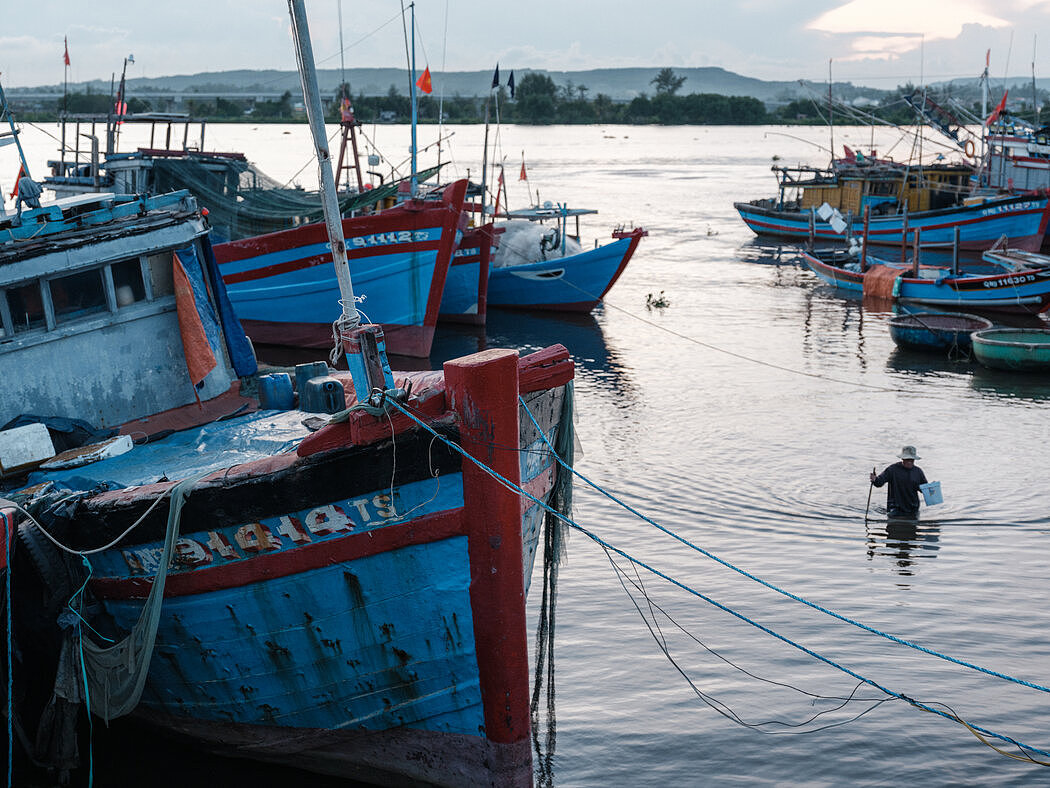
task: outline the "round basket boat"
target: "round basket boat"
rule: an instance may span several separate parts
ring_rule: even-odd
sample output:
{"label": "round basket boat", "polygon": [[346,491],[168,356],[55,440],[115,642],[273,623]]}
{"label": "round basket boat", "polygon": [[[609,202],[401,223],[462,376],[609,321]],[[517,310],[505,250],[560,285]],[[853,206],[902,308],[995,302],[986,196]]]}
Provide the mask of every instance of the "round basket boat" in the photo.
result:
{"label": "round basket boat", "polygon": [[990,320],[979,316],[965,313],[919,312],[894,316],[888,322],[891,337],[898,346],[906,349],[942,352],[958,349],[968,353],[971,348],[971,334],[982,329],[990,329],[993,324]]}
{"label": "round basket boat", "polygon": [[1050,329],[993,328],[974,332],[972,336],[974,354],[980,363],[990,368],[1020,371],[1050,371]]}

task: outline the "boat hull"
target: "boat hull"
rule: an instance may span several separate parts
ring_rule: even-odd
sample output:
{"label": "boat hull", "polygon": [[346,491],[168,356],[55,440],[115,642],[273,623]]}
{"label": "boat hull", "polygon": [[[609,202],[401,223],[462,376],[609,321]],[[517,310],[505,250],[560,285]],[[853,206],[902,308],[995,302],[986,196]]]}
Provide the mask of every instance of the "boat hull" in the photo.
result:
{"label": "boat hull", "polygon": [[[1028,314],[1042,312],[1050,307],[1050,268],[1035,269],[984,276],[921,278],[909,276],[910,268],[903,268],[893,298],[901,302],[920,304],[944,308],[997,311]],[[864,293],[864,276],[859,272],[830,263],[811,253],[803,252],[801,256],[806,265],[823,280],[839,288],[859,295]],[[868,258],[873,265],[879,262],[876,258]]]}
{"label": "boat hull", "polygon": [[[529,729],[529,674],[524,601],[544,519],[542,507],[523,499],[395,410],[387,417],[356,413],[306,436],[295,450],[214,472],[196,483],[186,502],[143,694],[133,714],[149,723],[199,742],[212,751],[386,784],[529,786],[532,781]],[[558,468],[552,448],[561,435],[573,366],[564,347],[556,346],[521,360],[513,351],[492,350],[447,363],[443,373],[420,373],[412,410],[505,479],[547,502],[558,488]],[[166,482],[121,488],[83,499],[75,517],[48,525],[63,542],[80,549],[125,530],[129,519],[146,518],[123,542],[92,557],[91,589],[112,636],[137,623],[157,573],[166,532],[164,508],[149,514],[146,509],[173,486]],[[92,709],[102,691],[92,673]]]}
{"label": "boat hull", "polygon": [[974,355],[980,363],[990,368],[1023,372],[1050,372],[1050,330],[1004,328],[979,331],[973,335],[973,345]]}
{"label": "boat hull", "polygon": [[496,235],[493,224],[489,223],[479,227],[466,230],[452,258],[440,305],[439,320],[447,322],[462,323],[470,325],[484,325],[487,311],[488,282],[492,252]]}
{"label": "boat hull", "polygon": [[[443,290],[458,232],[465,182],[450,185],[442,202],[408,203],[373,215],[343,219],[342,226],[358,308],[373,322],[383,327],[389,353],[423,358],[429,355]],[[214,246],[215,252],[230,299],[248,336],[257,343],[312,348],[332,347],[333,341],[332,323],[341,315],[339,286],[334,272],[325,224],[314,224]]]}
{"label": "boat hull", "polygon": [[620,277],[646,232],[639,227],[627,233],[617,234],[614,241],[601,247],[561,258],[525,264],[492,268],[489,275],[488,304],[493,307],[544,310],[588,312],[596,306]]}
{"label": "boat hull", "polygon": [[921,312],[896,316],[888,321],[890,336],[898,347],[912,350],[942,352],[959,349],[969,354],[972,345],[971,332],[992,327],[992,321],[979,316],[956,313]]}
{"label": "boat hull", "polygon": [[[924,249],[951,249],[955,242],[955,228],[959,229],[959,249],[981,251],[989,248],[1004,236],[1008,238],[1010,247],[1030,251],[1038,251],[1043,243],[1050,217],[1050,199],[1045,195],[1026,195],[992,200],[981,203],[909,214],[907,218],[907,238],[905,238],[904,215],[871,216],[866,236],[870,245],[901,246],[903,240],[908,247],[914,244],[915,232],[919,230],[919,246]],[[810,233],[810,214],[796,211],[781,211],[763,204],[770,200],[734,204],[744,222],[757,234],[808,240]],[[827,223],[814,215],[814,233],[817,240],[839,241],[844,237]],[[863,217],[853,216],[851,233],[859,236],[865,232]]]}

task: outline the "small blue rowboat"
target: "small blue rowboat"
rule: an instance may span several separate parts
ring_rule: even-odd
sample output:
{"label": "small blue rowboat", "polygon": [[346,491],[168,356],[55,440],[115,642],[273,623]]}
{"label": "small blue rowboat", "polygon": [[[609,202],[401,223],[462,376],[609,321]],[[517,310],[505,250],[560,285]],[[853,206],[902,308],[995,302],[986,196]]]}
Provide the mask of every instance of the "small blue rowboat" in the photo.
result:
{"label": "small blue rowboat", "polygon": [[1000,328],[993,328],[975,332],[972,337],[974,354],[980,363],[990,368],[1017,371],[1050,371],[1050,329]]}
{"label": "small blue rowboat", "polygon": [[914,350],[944,352],[952,352],[961,351],[968,355],[971,348],[971,332],[991,328],[994,324],[989,320],[980,316],[964,313],[918,312],[894,316],[888,321],[889,331],[892,339],[898,347]]}

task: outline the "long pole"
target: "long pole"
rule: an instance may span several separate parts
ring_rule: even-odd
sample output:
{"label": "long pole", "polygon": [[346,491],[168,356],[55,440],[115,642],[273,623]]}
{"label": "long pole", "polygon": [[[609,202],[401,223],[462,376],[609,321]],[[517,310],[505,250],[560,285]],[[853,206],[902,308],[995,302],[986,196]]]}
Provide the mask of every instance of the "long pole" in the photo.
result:
{"label": "long pole", "polygon": [[[23,174],[26,177],[30,177],[30,173],[19,138],[19,131],[16,129],[14,119],[9,110],[9,108],[1,83],[0,86],[0,120],[6,116],[11,130],[9,133],[0,134],[0,137],[12,136],[15,142],[18,153]],[[17,182],[15,186],[17,190]]]}
{"label": "long pole", "polygon": [[304,0],[289,0],[289,8],[306,110],[318,160],[323,212],[327,228],[337,280],[339,285],[343,310],[341,321],[343,330],[356,328],[360,323],[360,317],[356,308],[343,234],[330,153],[324,128],[323,113],[318,89],[313,55],[305,9]]}
{"label": "long pole", "polygon": [[829,78],[828,91],[829,113],[829,130],[830,146],[832,161],[832,165],[834,164],[835,148],[834,144],[833,123],[833,109],[832,86],[832,59],[829,59]]}
{"label": "long pole", "polygon": [[418,189],[417,180],[417,103],[415,49],[415,24],[414,3],[410,3],[411,21],[411,74],[410,81],[411,115],[411,196],[415,197]]}
{"label": "long pole", "polygon": [[[874,485],[874,483],[870,481],[869,484],[869,489],[866,508],[865,513],[865,523],[868,519],[868,514],[870,507],[870,503],[871,495]],[[873,465],[872,474],[876,474],[876,469]]]}

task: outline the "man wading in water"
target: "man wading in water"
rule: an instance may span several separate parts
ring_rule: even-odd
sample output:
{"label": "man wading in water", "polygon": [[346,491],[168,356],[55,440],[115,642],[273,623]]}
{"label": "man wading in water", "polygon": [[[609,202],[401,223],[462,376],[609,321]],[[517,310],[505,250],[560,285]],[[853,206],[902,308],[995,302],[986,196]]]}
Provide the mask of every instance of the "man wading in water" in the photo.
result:
{"label": "man wading in water", "polygon": [[888,482],[887,507],[889,517],[913,519],[917,518],[919,509],[919,486],[928,482],[923,472],[914,462],[919,458],[914,446],[904,446],[898,456],[902,461],[889,466],[880,474],[876,475],[873,469],[870,475],[870,482],[876,487],[881,487]]}

